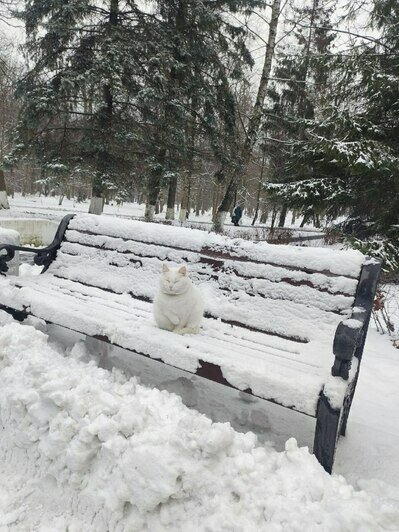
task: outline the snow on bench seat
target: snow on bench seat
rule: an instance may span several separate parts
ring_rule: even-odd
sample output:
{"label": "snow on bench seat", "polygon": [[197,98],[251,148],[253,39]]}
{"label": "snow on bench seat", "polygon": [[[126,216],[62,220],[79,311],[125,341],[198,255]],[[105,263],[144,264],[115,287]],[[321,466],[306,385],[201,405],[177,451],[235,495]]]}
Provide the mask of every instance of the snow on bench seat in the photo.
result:
{"label": "snow on bench seat", "polygon": [[47,276],[41,276],[36,279],[22,278],[13,282],[5,281],[17,307],[22,310],[28,304],[32,314],[47,321],[93,336],[106,337],[114,344],[143,354],[190,372],[195,372],[203,361],[219,365],[225,378],[234,386],[241,390],[251,389],[254,395],[273,400],[283,405],[314,416],[319,394],[328,377],[332,358],[331,345],[297,342],[276,336],[268,336],[256,331],[226,324],[214,319],[205,319],[200,335],[180,336],[158,329],[153,322],[151,303],[134,299],[126,294],[116,294],[71,281]]}
{"label": "snow on bench seat", "polygon": [[89,215],[74,216],[67,229],[80,231],[88,234],[103,235],[150,244],[164,245],[166,242],[180,249],[189,249],[200,252],[204,248],[233,254],[236,258],[241,257],[259,262],[272,263],[278,265],[291,266],[296,269],[303,268],[315,271],[325,271],[356,278],[364,261],[364,256],[359,252],[351,250],[345,252],[321,248],[306,248],[270,245],[263,242],[256,243],[239,239],[233,239],[213,233],[207,233],[203,231],[157,224],[146,224],[139,221],[125,220]]}
{"label": "snow on bench seat", "polygon": [[[71,220],[56,258],[45,274],[38,277],[1,281],[0,303],[5,305],[12,300],[14,308],[25,309],[36,316],[91,336],[106,338],[112,343],[194,373],[207,363],[219,366],[223,377],[232,386],[315,417],[319,395],[328,379],[334,357],[332,347],[337,324],[351,315],[360,270],[365,257],[359,252],[277,246],[229,238],[196,230],[88,215],[78,215]],[[191,278],[199,287],[205,300],[206,317],[200,334],[182,337],[156,328],[152,318],[152,301],[157,289],[163,261],[188,264]]]}

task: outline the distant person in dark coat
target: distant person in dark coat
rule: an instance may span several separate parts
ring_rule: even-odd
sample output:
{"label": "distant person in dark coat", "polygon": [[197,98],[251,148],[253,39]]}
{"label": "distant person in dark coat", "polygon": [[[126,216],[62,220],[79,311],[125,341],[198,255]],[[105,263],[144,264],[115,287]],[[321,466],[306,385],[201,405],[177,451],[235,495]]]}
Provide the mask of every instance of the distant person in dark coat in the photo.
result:
{"label": "distant person in dark coat", "polygon": [[236,226],[240,225],[239,224],[239,222],[242,216],[242,209],[240,205],[237,205],[234,209],[232,218],[231,219],[232,223]]}

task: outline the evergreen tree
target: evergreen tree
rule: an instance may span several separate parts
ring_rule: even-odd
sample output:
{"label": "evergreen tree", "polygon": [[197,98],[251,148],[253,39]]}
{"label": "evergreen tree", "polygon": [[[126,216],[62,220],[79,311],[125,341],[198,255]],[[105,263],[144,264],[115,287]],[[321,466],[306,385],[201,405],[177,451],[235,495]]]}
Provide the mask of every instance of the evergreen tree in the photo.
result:
{"label": "evergreen tree", "polygon": [[348,214],[348,222],[341,225],[344,232],[353,236],[355,245],[367,252],[384,257],[391,268],[399,268],[399,102],[399,38],[397,30],[399,23],[399,8],[397,2],[390,0],[374,0],[372,23],[380,33],[380,37],[349,56],[338,56],[330,61],[330,70],[334,72],[335,82],[329,86],[328,97],[322,116],[308,126],[306,142],[302,143],[296,162],[304,169],[312,168],[312,180],[270,187],[274,194],[294,205],[300,206],[305,210],[314,206],[317,200],[332,218],[340,214]]}
{"label": "evergreen tree", "polygon": [[93,193],[90,212],[101,213],[104,193],[111,188],[125,188],[124,183],[129,182],[135,169],[143,168],[148,190],[148,219],[153,214],[160,187],[170,182],[169,207],[173,206],[177,178],[188,159],[188,129],[195,113],[197,127],[208,137],[217,154],[222,153],[217,133],[220,121],[229,123],[232,98],[229,81],[242,75],[243,65],[252,61],[245,45],[245,29],[229,22],[228,14],[242,12],[259,4],[261,0],[217,0],[211,3],[198,0],[162,0],[147,3],[116,0],[81,0],[72,3],[59,0],[39,1],[25,1],[25,8],[20,15],[25,22],[27,34],[26,50],[31,66],[17,88],[23,106],[16,132],[17,149],[9,156],[10,165],[23,158],[35,158],[40,164],[45,180],[49,169],[60,168],[64,176],[84,176],[91,179]]}
{"label": "evergreen tree", "polygon": [[10,164],[24,157],[35,157],[43,168],[61,163],[69,175],[83,173],[91,179],[93,193],[90,211],[97,213],[102,211],[104,191],[108,185],[130,172],[135,124],[131,103],[137,91],[136,72],[139,66],[137,61],[143,37],[140,21],[143,15],[133,2],[82,0],[71,3],[60,0],[50,0],[44,3],[39,0],[25,2],[25,8],[19,15],[25,22],[27,37],[26,51],[30,67],[18,84],[17,94],[23,103],[16,132],[17,148],[9,157]]}
{"label": "evergreen tree", "polygon": [[206,136],[221,167],[227,156],[228,147],[220,137],[220,127],[225,132],[231,131],[235,121],[231,82],[243,77],[243,68],[253,62],[245,45],[246,31],[242,26],[229,22],[228,13],[241,13],[260,4],[259,0],[217,0],[213,2],[203,2],[199,0],[165,0],[157,2],[156,17],[156,36],[148,41],[147,56],[152,58],[146,72],[144,86],[139,98],[145,124],[144,141],[147,147],[148,181],[147,219],[152,217],[161,185],[169,185],[167,217],[172,219],[177,178],[186,172],[192,155],[192,127],[193,121],[198,135]]}

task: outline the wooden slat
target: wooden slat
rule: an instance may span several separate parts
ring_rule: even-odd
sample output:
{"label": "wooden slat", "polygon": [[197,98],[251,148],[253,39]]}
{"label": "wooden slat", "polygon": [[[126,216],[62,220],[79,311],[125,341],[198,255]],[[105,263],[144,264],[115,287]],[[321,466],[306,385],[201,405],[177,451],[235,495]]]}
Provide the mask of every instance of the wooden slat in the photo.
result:
{"label": "wooden slat", "polygon": [[[334,291],[317,287],[309,281],[297,281],[286,278],[279,282],[262,277],[243,276],[236,268],[232,273],[229,266],[216,269],[214,264],[208,265],[198,254],[184,260],[190,264],[192,276],[200,282],[213,280],[218,283],[220,288],[235,291],[235,286],[227,279],[236,278],[235,284],[239,283],[242,289],[254,296],[265,297],[273,299],[282,299],[300,302],[325,310],[338,313],[349,308],[353,302],[353,296],[339,291]],[[109,253],[108,263],[117,266],[125,266],[130,262],[135,265],[143,266],[145,259],[163,261],[155,255],[147,255],[124,251],[120,260],[118,260],[118,251],[113,249],[94,246],[88,246],[74,242],[69,244],[64,244],[62,248],[63,253],[69,254],[96,257],[86,250],[94,249]],[[157,271],[161,271],[161,265]]]}
{"label": "wooden slat", "polygon": [[[66,232],[66,240],[77,242],[76,237],[78,233],[93,237],[95,242],[96,237],[100,238],[104,236],[110,239],[114,239],[115,243],[119,242],[119,249],[121,242],[130,244],[137,243],[146,246],[161,249],[164,251],[171,250],[181,252],[200,254],[209,264],[216,264],[217,260],[221,266],[225,261],[234,261],[247,262],[255,264],[272,266],[278,268],[283,268],[289,271],[301,272],[309,274],[313,274],[318,273],[330,278],[343,277],[354,280],[358,278],[356,275],[347,275],[343,276],[332,272],[328,270],[318,270],[305,267],[293,266],[281,263],[275,263],[271,261],[261,261],[254,258],[247,257],[243,254],[239,254],[237,250],[232,253],[221,252],[205,247],[200,250],[193,248],[175,246],[168,243],[156,244],[137,239],[130,239],[108,235],[103,235],[89,231],[77,230],[73,229]],[[108,247],[102,244],[101,249],[115,250],[117,248]],[[92,245],[90,239],[86,239],[86,245]],[[123,252],[121,249],[119,252]]]}
{"label": "wooden slat", "polygon": [[[22,292],[27,299],[34,302],[34,315],[56,324],[109,341],[107,329],[114,330],[115,324],[121,331],[130,330],[136,319],[141,319],[143,324],[151,323],[151,304],[126,299],[123,295],[107,293],[100,289],[83,286],[68,280],[59,280],[51,276],[39,280],[23,279],[16,281],[17,285],[28,288],[30,292]],[[230,327],[222,323],[213,324],[213,320],[204,320],[205,329],[201,334],[187,337],[172,335],[173,341],[181,345],[184,351],[197,358],[200,362],[195,374],[205,376],[204,370],[214,365],[220,368],[220,374],[231,385],[228,372],[224,373],[220,360],[227,360],[232,356],[256,376],[260,364],[270,368],[270,375],[274,374],[274,368],[280,368],[276,374],[293,373],[301,374],[313,389],[317,383],[314,399],[316,404],[324,373],[323,360],[313,363],[302,356],[301,351],[307,348],[293,342],[277,338],[273,339],[264,334]],[[112,343],[147,356],[156,355],[152,349],[159,349],[170,334],[165,331],[159,331],[160,337],[152,335],[146,324],[141,341],[136,346],[136,339],[131,344],[128,338],[121,342],[113,338]],[[62,312],[52,313],[50,300],[62,308]],[[177,362],[171,364],[185,370],[184,357],[173,358],[182,361],[182,366]],[[78,319],[84,308],[84,316],[88,318],[88,329],[85,324],[85,319]],[[298,410],[294,397],[291,404],[284,405]],[[97,323],[96,332],[90,332],[91,322]],[[264,397],[252,389],[246,388],[248,392],[260,397]],[[281,404],[274,396],[266,396],[268,400]],[[140,322],[133,337],[141,330],[142,326]],[[314,415],[307,407],[305,414]],[[121,340],[125,338],[124,334],[118,335]],[[112,324],[108,321],[112,314]],[[185,350],[189,344],[190,351]]]}
{"label": "wooden slat", "polygon": [[[52,295],[59,298],[70,297],[87,305],[88,312],[91,305],[111,309],[117,318],[124,321],[129,321],[132,315],[145,317],[150,321],[152,312],[152,304],[147,300],[134,298],[129,305],[122,298],[123,294],[118,294],[93,286],[56,277],[52,277],[51,281],[38,283],[28,278],[15,281],[14,285],[19,288],[28,287],[44,295]],[[239,324],[233,327],[222,326],[219,321],[217,327],[207,331],[206,338],[200,341],[214,345],[216,341],[220,346],[224,345],[228,350],[232,349],[231,344],[250,351],[257,352],[257,357],[262,359],[265,353],[272,356],[277,356],[281,361],[294,359],[299,364],[309,366],[309,364],[299,359],[300,349],[292,339],[286,339],[287,348],[277,344],[271,340],[265,341],[264,334],[253,334],[251,329],[247,327],[244,337]],[[212,323],[213,319],[204,321]],[[136,305],[139,300],[143,304]],[[109,293],[112,297],[108,297]]]}
{"label": "wooden slat", "polygon": [[[305,267],[293,266],[285,264],[277,263],[270,261],[263,261],[248,257],[242,254],[236,253],[233,254],[214,250],[206,247],[201,250],[201,253],[207,256],[218,259],[227,260],[237,260],[245,262],[250,262],[258,264],[264,264],[277,267],[283,267],[288,270],[299,271],[312,274],[313,273],[320,273],[328,277],[338,277],[342,275],[326,270],[321,270],[313,269]],[[352,279],[357,279],[357,275],[346,275],[345,277]]]}

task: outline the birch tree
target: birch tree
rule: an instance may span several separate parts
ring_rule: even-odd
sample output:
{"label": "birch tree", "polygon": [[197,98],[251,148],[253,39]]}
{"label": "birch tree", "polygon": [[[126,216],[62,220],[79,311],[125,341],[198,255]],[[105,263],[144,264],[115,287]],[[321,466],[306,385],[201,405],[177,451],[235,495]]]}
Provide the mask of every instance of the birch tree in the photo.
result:
{"label": "birch tree", "polygon": [[275,54],[276,38],[281,10],[281,0],[273,0],[270,19],[268,39],[261,77],[258,87],[255,101],[247,127],[245,140],[237,157],[230,165],[225,192],[217,211],[214,221],[213,229],[217,232],[223,232],[225,219],[231,208],[236,195],[239,182],[249,163],[253,149],[257,140],[258,133],[262,118],[263,105],[267,94],[274,55]]}

